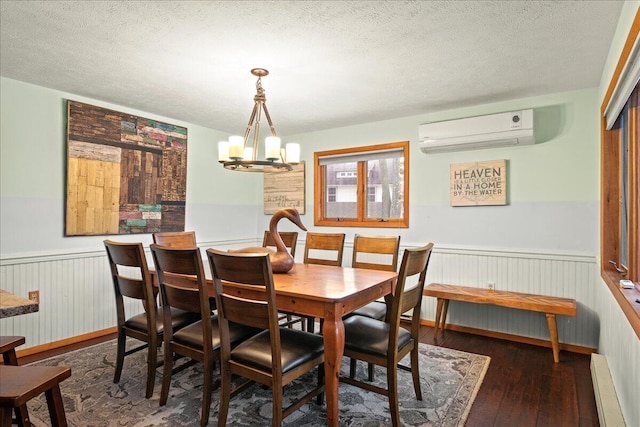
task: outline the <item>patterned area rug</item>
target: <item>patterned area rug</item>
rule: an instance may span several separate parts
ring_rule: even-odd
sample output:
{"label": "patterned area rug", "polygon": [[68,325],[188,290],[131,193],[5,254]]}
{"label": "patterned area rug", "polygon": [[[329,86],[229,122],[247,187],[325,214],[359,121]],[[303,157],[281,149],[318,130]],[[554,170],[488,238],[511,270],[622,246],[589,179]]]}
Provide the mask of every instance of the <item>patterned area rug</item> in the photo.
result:
{"label": "patterned area rug", "polygon": [[[115,363],[116,345],[115,340],[34,363],[38,365],[64,365],[72,367],[72,376],[60,384],[69,425],[88,427],[135,426],[199,426],[202,394],[202,373],[200,364],[196,364],[174,375],[167,404],[160,408],[161,367],[158,372],[154,394],[151,399],[144,399],[146,351],[142,351],[126,357],[120,384],[112,383]],[[420,343],[420,370],[423,401],[416,400],[409,371],[398,371],[401,422],[403,426],[463,426],[489,364],[489,357],[472,354]],[[342,383],[340,383],[340,426],[371,427],[390,425],[388,402],[386,397]],[[271,390],[255,385],[232,398],[227,425],[233,426],[270,426],[271,410]],[[316,405],[314,401],[286,418],[283,426],[313,426],[326,425],[325,407]],[[43,395],[29,402],[28,407],[32,423],[37,427],[50,425],[46,401]],[[285,387],[285,399],[303,395],[316,381],[316,371],[312,372]],[[217,425],[218,390],[213,393],[209,426]],[[385,369],[376,367],[375,384],[386,387]],[[357,378],[366,378],[366,365],[359,361]],[[344,359],[342,373],[348,373],[348,359]]]}

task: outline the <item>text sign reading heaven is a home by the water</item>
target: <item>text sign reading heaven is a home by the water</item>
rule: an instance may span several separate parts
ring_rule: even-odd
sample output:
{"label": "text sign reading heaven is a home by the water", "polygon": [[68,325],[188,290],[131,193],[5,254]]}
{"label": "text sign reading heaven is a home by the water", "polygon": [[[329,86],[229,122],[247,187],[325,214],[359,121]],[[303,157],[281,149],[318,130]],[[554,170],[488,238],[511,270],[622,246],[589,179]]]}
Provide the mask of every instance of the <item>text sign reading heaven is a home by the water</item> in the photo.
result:
{"label": "text sign reading heaven is a home by the water", "polygon": [[506,159],[486,161],[450,165],[450,202],[451,206],[507,205],[507,180]]}

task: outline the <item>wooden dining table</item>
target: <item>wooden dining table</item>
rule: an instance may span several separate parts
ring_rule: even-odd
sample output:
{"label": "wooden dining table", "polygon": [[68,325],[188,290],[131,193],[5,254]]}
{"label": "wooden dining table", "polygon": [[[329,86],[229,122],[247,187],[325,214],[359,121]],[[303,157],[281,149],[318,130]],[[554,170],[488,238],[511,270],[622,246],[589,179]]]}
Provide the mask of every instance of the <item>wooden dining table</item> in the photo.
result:
{"label": "wooden dining table", "polygon": [[[342,317],[359,308],[382,297],[388,298],[394,293],[397,273],[393,272],[354,268],[306,264],[297,264],[287,273],[273,275],[278,310],[299,315],[324,319],[322,331],[325,350],[325,367],[327,422],[328,426],[338,426],[339,403],[339,376],[344,351],[345,335]],[[257,290],[252,290],[247,287],[230,285],[228,289],[232,292],[245,297],[260,298],[265,294]],[[215,293],[212,282],[208,279],[209,296],[215,297]]]}

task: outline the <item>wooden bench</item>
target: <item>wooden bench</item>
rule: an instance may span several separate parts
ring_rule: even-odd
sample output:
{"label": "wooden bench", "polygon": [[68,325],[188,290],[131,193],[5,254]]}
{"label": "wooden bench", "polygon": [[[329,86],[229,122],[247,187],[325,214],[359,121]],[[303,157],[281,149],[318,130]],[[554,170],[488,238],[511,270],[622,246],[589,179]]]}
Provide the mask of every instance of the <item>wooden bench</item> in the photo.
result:
{"label": "wooden bench", "polygon": [[461,301],[482,304],[491,304],[506,307],[545,313],[548,325],[553,353],[554,361],[559,363],[559,350],[556,315],[576,316],[576,301],[572,299],[515,292],[493,290],[487,289],[446,284],[432,283],[424,287],[423,295],[437,297],[437,302],[434,335],[435,340],[440,328],[444,332],[449,300]]}

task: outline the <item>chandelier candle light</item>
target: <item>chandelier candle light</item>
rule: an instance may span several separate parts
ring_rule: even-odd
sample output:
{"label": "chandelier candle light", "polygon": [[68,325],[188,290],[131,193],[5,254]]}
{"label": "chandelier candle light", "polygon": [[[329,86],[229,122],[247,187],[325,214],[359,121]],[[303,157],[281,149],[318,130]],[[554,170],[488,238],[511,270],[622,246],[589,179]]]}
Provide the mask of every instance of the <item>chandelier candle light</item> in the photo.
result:
{"label": "chandelier candle light", "polygon": [[[258,78],[256,84],[256,94],[253,99],[255,103],[244,136],[230,136],[228,141],[220,141],[218,145],[218,160],[226,169],[238,171],[255,172],[284,172],[291,171],[294,165],[300,163],[300,146],[296,143],[287,143],[285,149],[281,149],[281,140],[277,135],[266,106],[265,92],[261,84],[261,78],[269,74],[268,70],[260,68],[254,68],[250,72]],[[259,144],[260,121],[263,110],[272,134],[265,138],[264,160],[257,160]],[[248,143],[253,129],[253,144]]]}

